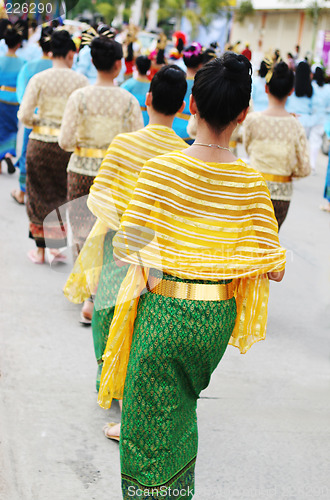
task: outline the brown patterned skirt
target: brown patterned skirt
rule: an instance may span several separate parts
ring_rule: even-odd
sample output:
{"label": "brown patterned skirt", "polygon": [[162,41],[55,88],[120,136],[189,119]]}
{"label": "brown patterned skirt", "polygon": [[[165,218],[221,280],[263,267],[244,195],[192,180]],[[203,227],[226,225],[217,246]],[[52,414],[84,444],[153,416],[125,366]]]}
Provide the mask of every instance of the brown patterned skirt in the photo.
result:
{"label": "brown patterned skirt", "polygon": [[67,165],[71,154],[61,149],[57,143],[49,143],[33,139],[29,139],[26,158],[27,176],[26,181],[27,203],[27,212],[30,223],[30,237],[34,239],[38,247],[43,247],[58,248],[66,245],[66,227],[65,222],[61,216],[59,209],[67,200]]}
{"label": "brown patterned skirt", "polygon": [[71,202],[68,206],[68,212],[69,220],[72,232],[73,244],[73,255],[74,259],[77,257],[84,243],[96,220],[95,216],[89,210],[86,203],[90,188],[94,180],[94,176],[84,175],[69,171],[68,174],[68,201]]}
{"label": "brown patterned skirt", "polygon": [[278,223],[278,228],[279,230],[284,221],[287,215],[290,203],[290,201],[284,200],[276,200],[272,199],[275,215],[276,218]]}

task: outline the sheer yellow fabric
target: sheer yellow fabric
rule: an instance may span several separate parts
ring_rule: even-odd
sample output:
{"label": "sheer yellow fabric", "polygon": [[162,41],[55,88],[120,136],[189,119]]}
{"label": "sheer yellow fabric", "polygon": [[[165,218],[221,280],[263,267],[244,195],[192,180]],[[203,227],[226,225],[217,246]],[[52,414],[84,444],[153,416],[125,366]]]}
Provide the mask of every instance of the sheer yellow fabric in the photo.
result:
{"label": "sheer yellow fabric", "polygon": [[184,149],[189,146],[169,127],[158,125],[149,125],[137,131],[118,135],[112,142],[102,163],[98,174],[95,178],[87,202],[90,211],[99,218],[87,239],[75,263],[73,270],[64,287],[64,294],[72,303],[81,303],[96,292],[103,259],[103,248],[105,235],[108,229],[118,230],[121,218],[133,194],[139,174],[144,163],[151,158],[170,151]]}
{"label": "sheer yellow fabric", "polygon": [[103,262],[103,251],[104,241],[108,228],[99,218],[94,225],[78,257],[75,262],[73,269],[63,289],[64,295],[72,302],[78,304],[83,302],[92,295],[96,294],[98,284]]}
{"label": "sheer yellow fabric", "polygon": [[230,343],[245,353],[253,343],[265,338],[269,289],[268,272],[284,270],[285,264],[285,250],[279,245],[277,224],[268,189],[261,175],[255,170],[240,160],[229,164],[205,163],[176,151],[148,161],[143,167],[132,199],[122,218],[120,228],[113,241],[115,257],[132,264],[120,290],[105,354],[98,403],[105,408],[110,407],[112,398],[122,398],[130,346],[139,297],[135,291],[143,289],[148,269],[155,268],[184,279],[213,280],[230,279],[234,281],[238,313],[236,323]]}

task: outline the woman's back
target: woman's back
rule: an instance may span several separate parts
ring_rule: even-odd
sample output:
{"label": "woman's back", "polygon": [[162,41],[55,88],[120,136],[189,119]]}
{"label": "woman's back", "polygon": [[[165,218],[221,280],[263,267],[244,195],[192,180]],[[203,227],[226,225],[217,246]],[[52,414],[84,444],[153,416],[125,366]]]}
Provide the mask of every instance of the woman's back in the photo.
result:
{"label": "woman's back", "polygon": [[294,175],[308,167],[309,163],[305,145],[306,140],[304,128],[297,119],[291,115],[283,116],[272,116],[259,112],[255,112],[248,115],[244,124],[244,143],[250,158],[251,165],[259,171],[271,174],[289,176]]}

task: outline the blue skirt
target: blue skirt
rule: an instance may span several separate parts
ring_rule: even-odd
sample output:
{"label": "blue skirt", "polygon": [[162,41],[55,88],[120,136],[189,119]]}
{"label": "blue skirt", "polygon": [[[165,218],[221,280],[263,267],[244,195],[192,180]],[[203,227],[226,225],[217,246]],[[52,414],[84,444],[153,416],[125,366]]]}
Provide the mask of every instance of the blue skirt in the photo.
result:
{"label": "blue skirt", "polygon": [[16,140],[18,127],[18,123],[17,114],[19,107],[19,105],[7,103],[0,100],[0,161],[4,158],[7,153],[9,153],[14,156],[16,156]]}
{"label": "blue skirt", "polygon": [[324,194],[324,198],[326,198],[330,203],[330,150],[329,153],[329,160],[327,170],[325,185]]}

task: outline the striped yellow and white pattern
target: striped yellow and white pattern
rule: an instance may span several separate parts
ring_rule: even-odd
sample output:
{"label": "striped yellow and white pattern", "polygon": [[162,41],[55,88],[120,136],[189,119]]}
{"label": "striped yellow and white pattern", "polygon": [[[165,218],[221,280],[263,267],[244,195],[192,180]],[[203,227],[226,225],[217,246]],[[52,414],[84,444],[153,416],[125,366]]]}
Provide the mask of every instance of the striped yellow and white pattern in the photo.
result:
{"label": "striped yellow and white pattern", "polygon": [[120,219],[128,204],[131,199],[140,172],[144,163],[151,158],[170,151],[186,149],[188,145],[170,128],[159,125],[149,125],[137,131],[116,136],[109,147],[98,173],[91,188],[87,203],[90,210],[98,218],[79,255],[64,288],[64,293],[71,302],[80,303],[96,292],[103,261],[103,250],[104,238],[108,228],[116,230],[119,228]]}
{"label": "striped yellow and white pattern", "polygon": [[257,341],[265,338],[269,287],[268,272],[284,270],[285,264],[285,250],[279,245],[278,228],[266,183],[260,173],[240,160],[227,164],[206,163],[188,156],[183,152],[172,152],[148,161],[142,169],[133,196],[121,220],[120,228],[113,241],[115,257],[132,264],[120,290],[106,350],[99,394],[99,404],[108,409],[113,397],[121,397],[123,389],[138,300],[138,294],[147,278],[149,268],[157,268],[181,278],[210,280],[233,279],[238,313],[234,331],[230,343],[238,347],[243,354]]}

